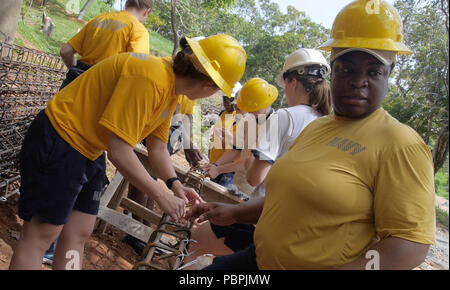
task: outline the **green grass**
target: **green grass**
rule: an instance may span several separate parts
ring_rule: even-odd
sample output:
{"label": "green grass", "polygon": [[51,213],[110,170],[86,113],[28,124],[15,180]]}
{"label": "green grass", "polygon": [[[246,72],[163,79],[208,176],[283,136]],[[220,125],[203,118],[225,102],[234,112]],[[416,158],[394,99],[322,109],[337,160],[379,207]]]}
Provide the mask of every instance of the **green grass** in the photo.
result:
{"label": "green grass", "polygon": [[[18,24],[18,33],[28,42],[32,44],[33,48],[43,51],[55,54],[58,54],[61,44],[61,43],[55,40],[40,32],[40,29],[36,27],[27,25],[20,21]],[[16,38],[16,44],[21,45],[25,45],[23,46],[29,47],[28,43],[25,42],[20,39]]]}
{"label": "green grass", "polygon": [[[51,53],[58,54],[62,44],[65,43],[79,31],[83,27],[83,23],[76,21],[77,13],[70,15],[65,7],[70,0],[52,0],[47,5],[47,14],[55,24],[55,29],[51,38],[41,33],[42,25],[42,20],[43,8],[39,6],[34,5],[30,8],[25,17],[24,23],[20,17],[17,32],[20,36],[15,38],[15,44],[22,46],[35,48],[42,51]],[[163,56],[172,55],[173,43],[155,32],[149,30],[150,38],[150,47],[152,52],[157,52],[158,55]],[[112,8],[100,0],[94,0],[82,20],[87,21],[93,17],[113,10]],[[87,0],[81,0],[80,10]],[[28,10],[28,1],[26,6]]]}
{"label": "green grass", "polygon": [[168,40],[154,31],[149,31],[150,37],[150,46],[151,50],[157,51],[162,56],[164,56],[171,55],[173,50],[173,42]]}
{"label": "green grass", "polygon": [[441,209],[438,207],[436,207],[436,217],[437,221],[443,225],[447,228],[449,228],[449,214],[445,211]]}
{"label": "green grass", "polygon": [[442,169],[437,172],[435,176],[435,184],[436,194],[449,200],[449,161],[448,158],[445,164]]}
{"label": "green grass", "polygon": [[17,32],[27,41],[19,39],[16,43],[19,45],[32,46],[37,49],[55,54],[58,54],[61,45],[69,40],[84,25],[68,18],[63,9],[62,9],[57,5],[50,2],[47,7],[47,15],[51,17],[52,21],[56,24],[51,38],[41,32],[42,26],[42,19],[43,9],[38,6],[32,6],[25,17],[24,22],[22,22],[22,18],[19,19]]}
{"label": "green grass", "polygon": [[[113,11],[113,8],[109,7],[104,1],[100,0],[94,0],[89,7],[83,18],[84,21],[87,21],[96,16],[100,14],[105,13],[112,11]],[[67,5],[70,0],[54,0],[49,2],[54,3],[56,4],[63,9],[66,10]],[[81,0],[78,9],[81,10],[81,9],[87,1],[88,0]],[[77,16],[79,12],[78,11],[72,14],[72,16],[76,17]],[[66,13],[68,13],[67,10]]]}

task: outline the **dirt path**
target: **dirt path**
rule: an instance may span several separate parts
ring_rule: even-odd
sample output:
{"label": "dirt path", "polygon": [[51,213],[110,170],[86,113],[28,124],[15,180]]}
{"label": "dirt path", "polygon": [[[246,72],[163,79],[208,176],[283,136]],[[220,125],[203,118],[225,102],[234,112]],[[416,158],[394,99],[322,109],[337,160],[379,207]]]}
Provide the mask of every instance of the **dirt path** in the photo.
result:
{"label": "dirt path", "polygon": [[[431,246],[429,252],[427,256],[426,262],[421,265],[420,269],[444,269],[449,270],[449,230],[444,226],[438,223],[436,231],[436,244]],[[436,195],[436,206],[448,213],[449,211],[449,201],[442,197]]]}
{"label": "dirt path", "polygon": [[39,50],[38,48],[33,45],[33,44],[20,34],[17,32],[16,31],[15,38],[21,39],[20,40],[24,43],[24,47],[30,48],[33,49]]}

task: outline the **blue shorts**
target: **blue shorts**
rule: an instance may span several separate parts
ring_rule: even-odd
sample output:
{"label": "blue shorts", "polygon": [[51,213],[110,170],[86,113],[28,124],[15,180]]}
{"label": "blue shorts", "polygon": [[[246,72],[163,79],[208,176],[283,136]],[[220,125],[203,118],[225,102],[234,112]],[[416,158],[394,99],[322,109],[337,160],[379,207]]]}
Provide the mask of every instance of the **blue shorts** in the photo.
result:
{"label": "blue shorts", "polygon": [[227,226],[220,226],[210,223],[212,231],[213,231],[217,238],[225,238],[224,244],[233,251],[236,252],[244,249],[253,244],[253,238],[255,226],[251,224],[235,224]]}
{"label": "blue shorts", "polygon": [[218,175],[215,179],[212,180],[212,181],[225,187],[227,187],[233,184],[234,184],[234,177],[235,173],[233,172],[229,173],[226,173]]}
{"label": "blue shorts", "polygon": [[21,180],[19,206],[19,217],[26,221],[30,221],[32,217],[36,215],[42,223],[48,223],[56,225],[66,224],[70,213],[74,209],[87,214],[97,215],[105,181],[105,173],[106,167],[105,154],[101,155],[96,161],[91,161],[74,149],[59,136],[52,126],[43,109],[36,117],[30,126],[23,142],[20,157],[20,170]]}
{"label": "blue shorts", "polygon": [[252,245],[242,250],[232,254],[219,257],[215,258],[212,264],[201,270],[258,270],[258,266],[257,266],[255,249],[254,245]]}

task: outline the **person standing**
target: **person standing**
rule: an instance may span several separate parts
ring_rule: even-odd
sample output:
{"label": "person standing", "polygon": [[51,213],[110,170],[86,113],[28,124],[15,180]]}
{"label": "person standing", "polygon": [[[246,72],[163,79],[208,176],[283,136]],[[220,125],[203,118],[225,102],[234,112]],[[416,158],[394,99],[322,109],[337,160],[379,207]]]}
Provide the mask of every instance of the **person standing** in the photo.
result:
{"label": "person standing", "polygon": [[[158,203],[161,209],[176,221],[185,216],[186,204],[202,201],[193,189],[185,187],[176,176],[167,149],[167,143],[171,119],[180,95],[185,95],[192,99],[206,98],[221,90],[230,95],[232,87],[243,77],[247,57],[245,51],[236,39],[228,35],[217,34],[198,41],[183,37],[180,42],[182,49],[174,59],[157,57],[146,54],[124,53],[110,57],[88,70],[53,97],[46,109],[40,112],[32,123],[24,140],[20,156],[21,184],[19,206],[19,217],[25,221],[9,269],[40,269],[42,258],[46,249],[60,234],[53,264],[53,269],[66,269],[70,263],[69,252],[78,258],[73,265],[77,269],[81,268],[84,244],[91,234],[99,207],[106,165],[103,152],[107,151],[109,159],[127,180]],[[154,167],[158,177],[165,181],[167,186],[174,194],[169,193],[149,175],[132,149],[146,137],[150,164],[158,164]]]}
{"label": "person standing", "polygon": [[[150,53],[150,44],[149,33],[143,24],[152,10],[153,0],[127,0],[124,11],[105,13],[92,18],[81,30],[66,43],[61,46],[60,53],[64,63],[69,69],[66,78],[61,85],[61,89],[68,85],[73,80],[92,66],[109,57],[123,52]],[[76,60],[75,56],[77,54],[81,55],[81,60]]]}
{"label": "person standing", "polygon": [[264,200],[256,200],[251,204],[228,208],[228,216],[218,215],[213,211],[197,209],[197,214],[206,211],[201,219],[208,218],[213,222],[218,219],[224,224],[239,222],[257,222],[253,246],[225,258],[220,258],[207,269],[342,269],[392,269],[413,269],[423,262],[430,246],[435,243],[435,205],[434,170],[431,152],[421,137],[411,128],[395,119],[382,108],[397,55],[412,54],[411,50],[404,44],[401,18],[397,10],[385,1],[380,1],[379,13],[369,13],[366,8],[368,1],[358,0],[349,4],[341,10],[334,21],[331,38],[318,48],[331,52],[331,88],[335,114],[316,120],[305,129],[286,154],[276,162],[266,178],[266,196]]}
{"label": "person standing", "polygon": [[[125,11],[107,13],[97,16],[92,19],[73,37],[67,43],[63,44],[60,50],[60,54],[65,64],[69,69],[66,75],[66,78],[61,85],[60,90],[65,87],[95,64],[109,57],[123,52],[150,53],[149,34],[143,24],[151,11],[153,2],[152,0],[128,0],[125,5]],[[57,240],[51,244],[44,256],[43,263],[52,265]],[[81,59],[76,61],[75,54],[81,55]],[[109,183],[105,174],[105,184]]]}
{"label": "person standing", "polygon": [[[264,200],[265,190],[265,180],[267,173],[275,162],[288,151],[289,147],[310,123],[320,117],[329,114],[331,109],[331,94],[329,86],[325,78],[330,73],[330,67],[320,51],[302,48],[288,55],[282,71],[277,78],[277,84],[285,89],[289,108],[280,109],[268,118],[267,137],[262,139],[258,138],[259,144],[252,152],[254,157],[252,161],[242,165],[246,170],[248,183],[256,187],[251,194],[251,199],[244,204],[252,204],[252,199],[260,200]],[[220,219],[211,219],[212,221],[199,224],[192,233],[192,238],[198,241],[192,248],[193,254],[191,259],[204,254],[222,255],[240,251],[253,244],[254,225],[238,222],[224,225]],[[258,104],[262,107],[266,103],[262,97],[262,93],[270,90],[265,88],[262,90],[242,91],[237,104],[243,111],[252,111],[251,104]],[[219,212],[225,215],[234,212],[225,206],[213,210],[215,204],[211,204],[212,213]],[[219,172],[230,166],[219,161],[218,166],[210,168]],[[271,130],[273,125],[276,130]],[[198,205],[200,207],[208,205]]]}

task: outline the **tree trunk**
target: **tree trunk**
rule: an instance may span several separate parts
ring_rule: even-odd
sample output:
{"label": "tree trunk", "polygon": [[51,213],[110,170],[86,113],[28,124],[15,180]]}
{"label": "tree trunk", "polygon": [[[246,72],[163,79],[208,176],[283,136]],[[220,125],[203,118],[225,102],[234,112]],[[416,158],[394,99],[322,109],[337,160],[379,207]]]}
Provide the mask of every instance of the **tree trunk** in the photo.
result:
{"label": "tree trunk", "polygon": [[440,133],[432,152],[433,156],[433,160],[435,172],[435,174],[442,168],[446,160],[449,150],[449,125],[446,125],[440,132]]}
{"label": "tree trunk", "polygon": [[51,18],[46,15],[45,11],[44,10],[43,17],[43,27],[42,32],[50,37],[51,37],[55,27],[55,25],[51,19]]}
{"label": "tree trunk", "polygon": [[0,42],[6,42],[12,44],[14,41],[15,34],[17,29],[18,22],[22,6],[22,0],[1,0],[0,3]]}
{"label": "tree trunk", "polygon": [[79,16],[78,14],[77,20],[82,20],[89,7],[93,1],[94,0],[88,0],[85,4],[81,10]]}
{"label": "tree trunk", "polygon": [[176,15],[176,10],[177,0],[171,0],[171,22],[173,34],[174,43],[174,47],[172,55],[174,58],[176,54],[178,49],[179,43],[179,37],[177,32]]}

